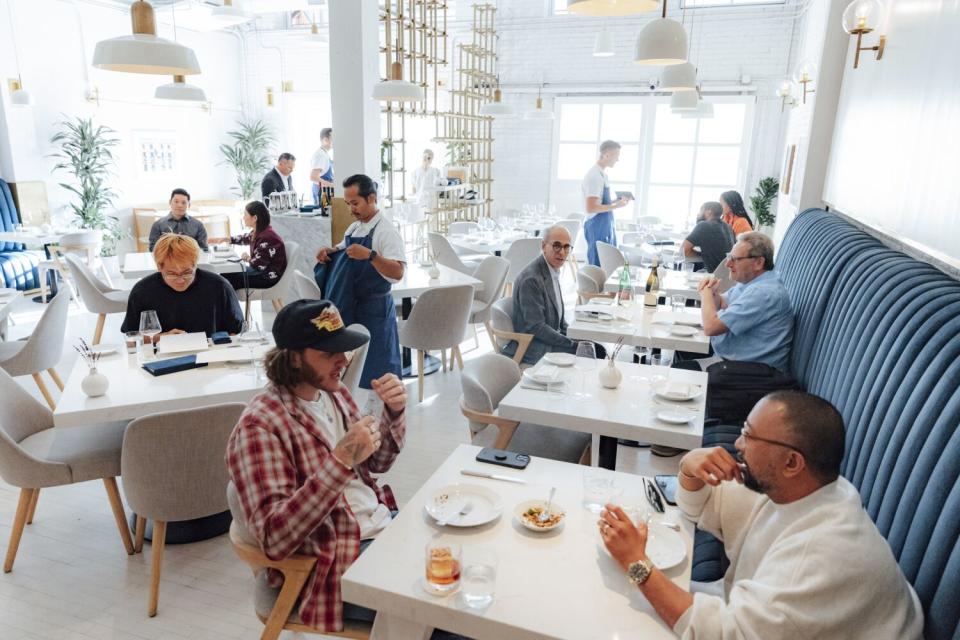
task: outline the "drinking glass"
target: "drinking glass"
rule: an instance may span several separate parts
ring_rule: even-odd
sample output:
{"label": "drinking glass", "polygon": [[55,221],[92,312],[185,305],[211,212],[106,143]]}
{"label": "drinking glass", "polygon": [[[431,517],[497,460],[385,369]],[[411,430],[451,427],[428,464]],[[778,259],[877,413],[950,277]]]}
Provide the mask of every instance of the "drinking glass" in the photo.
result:
{"label": "drinking glass", "polygon": [[23,224],[21,223],[15,223],[14,226],[14,232],[18,234],[22,234],[24,229]]}
{"label": "drinking glass", "polygon": [[672,311],[677,313],[682,312],[685,308],[686,303],[686,299],[684,295],[675,295],[670,296]]}
{"label": "drinking glass", "polygon": [[607,503],[611,502],[622,493],[623,489],[619,486],[613,473],[607,470],[594,468],[584,470],[583,477],[583,506],[593,513],[600,513]]}
{"label": "drinking glass", "polygon": [[145,310],[141,312],[140,320],[139,333],[145,338],[144,343],[144,351],[143,355],[145,360],[152,360],[155,356],[153,342],[153,336],[159,335],[162,330],[156,310]]}
{"label": "drinking glass", "polygon": [[580,391],[574,396],[578,398],[586,398],[590,397],[585,390],[587,373],[597,368],[596,351],[594,344],[588,341],[582,341],[577,344],[576,354],[577,358],[573,367],[579,371],[581,380]]}
{"label": "drinking glass", "polygon": [[441,538],[428,541],[425,550],[425,580],[428,590],[439,593],[448,593],[455,590],[459,587],[461,578],[461,549],[460,544],[450,540]]}
{"label": "drinking glass", "polygon": [[685,261],[683,263],[683,270],[686,277],[688,277],[694,273],[694,268],[695,266],[693,262]]}
{"label": "drinking glass", "polygon": [[468,549],[464,553],[464,561],[461,581],[461,591],[465,605],[475,609],[481,609],[490,605],[494,598],[498,561],[496,553],[492,549],[478,548]]}
{"label": "drinking glass", "polygon": [[142,341],[140,331],[129,331],[124,333],[124,342],[128,354],[136,354],[139,345]]}
{"label": "drinking glass", "polygon": [[669,368],[672,364],[673,354],[661,352],[660,354],[653,355],[650,359],[650,364],[654,366],[661,367]]}

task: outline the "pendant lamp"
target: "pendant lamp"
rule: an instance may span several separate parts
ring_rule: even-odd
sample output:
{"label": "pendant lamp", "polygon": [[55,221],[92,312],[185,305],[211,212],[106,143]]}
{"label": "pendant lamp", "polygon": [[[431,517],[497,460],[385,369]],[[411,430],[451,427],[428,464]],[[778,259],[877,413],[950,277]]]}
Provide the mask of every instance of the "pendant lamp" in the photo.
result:
{"label": "pendant lamp", "polygon": [[609,57],[615,55],[615,50],[613,36],[605,27],[597,34],[593,51],[593,57]]}
{"label": "pendant lamp", "polygon": [[16,28],[12,5],[11,1],[7,6],[9,19],[11,26],[11,34],[17,73],[17,77],[8,80],[9,97],[12,105],[17,106],[33,106],[33,99],[31,94],[23,88],[22,79],[20,75],[19,54],[16,39]]}
{"label": "pendant lamp", "polygon": [[680,64],[672,65],[666,67],[663,72],[659,89],[665,91],[692,91],[696,90],[696,69],[690,62],[685,62]]}
{"label": "pendant lamp", "polygon": [[162,85],[156,88],[154,96],[156,99],[206,102],[207,98],[203,89],[185,82],[185,77],[181,75],[174,75],[172,83]]}
{"label": "pendant lamp", "polygon": [[659,6],[658,0],[567,0],[567,10],[571,13],[586,16],[626,16],[654,10]]}
{"label": "pendant lamp", "polygon": [[243,12],[240,8],[233,6],[233,0],[223,0],[223,5],[212,9],[210,19],[219,28],[227,28],[239,25],[250,21],[252,18]]}
{"label": "pendant lamp", "polygon": [[636,40],[634,62],[638,64],[655,65],[676,65],[687,61],[687,35],[682,25],[677,21],[666,18],[666,0],[663,1],[662,17],[647,24],[641,31]]}
{"label": "pendant lamp", "polygon": [[699,91],[679,91],[672,94],[670,104],[671,111],[690,111],[698,109]]}
{"label": "pendant lamp", "polygon": [[157,36],[155,16],[152,6],[144,0],[138,0],[131,5],[131,14],[133,34],[101,41],[96,44],[92,63],[94,67],[107,70],[146,74],[173,75],[195,75],[201,72],[196,56],[190,48]]}
{"label": "pendant lamp", "polygon": [[536,101],[536,109],[524,113],[524,119],[533,120],[554,120],[554,115],[553,111],[544,110],[540,87],[538,89],[538,95]]}
{"label": "pendant lamp", "polygon": [[502,102],[502,93],[498,87],[494,92],[494,101],[483,104],[480,109],[480,115],[491,116],[511,116],[515,115],[515,111],[512,106]]}
{"label": "pendant lamp", "polygon": [[[403,79],[403,66],[401,61],[402,39],[402,31],[398,28],[397,41],[397,58],[390,66],[390,77],[386,80],[379,83],[373,89],[372,98],[382,102],[416,102],[423,101],[425,97],[422,87],[412,82]],[[386,58],[389,62],[391,55],[391,20],[388,19],[385,24]]]}

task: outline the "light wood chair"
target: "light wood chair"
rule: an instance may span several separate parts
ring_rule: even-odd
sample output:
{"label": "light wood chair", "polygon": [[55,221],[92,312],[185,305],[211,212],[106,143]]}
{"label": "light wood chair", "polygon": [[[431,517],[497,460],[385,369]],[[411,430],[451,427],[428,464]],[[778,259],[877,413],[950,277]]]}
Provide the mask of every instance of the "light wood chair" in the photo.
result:
{"label": "light wood chair", "polygon": [[111,288],[99,280],[79,258],[73,255],[66,255],[65,260],[69,267],[82,302],[88,311],[98,315],[98,319],[93,338],[92,345],[100,344],[107,314],[122,313],[126,311],[129,294],[129,290],[119,290]]}
{"label": "light wood chair", "polygon": [[490,317],[487,323],[487,330],[492,335],[495,342],[496,351],[499,352],[511,340],[516,341],[518,345],[512,359],[517,363],[520,364],[530,344],[534,338],[533,334],[515,332],[512,318],[513,308],[513,299],[505,296],[492,304],[490,311]]}
{"label": "light wood chair", "polygon": [[66,255],[73,255],[81,259],[91,271],[99,271],[104,280],[112,287],[112,283],[109,274],[103,262],[99,257],[103,244],[101,231],[93,230],[87,230],[74,233],[64,234],[57,245],[51,245],[49,249],[51,258],[47,260],[42,260],[38,265],[41,289],[41,300],[48,301],[47,275],[50,270],[59,273],[65,285],[72,290],[69,267],[64,259]]}
{"label": "light wood chair", "polygon": [[40,375],[45,369],[59,389],[63,391],[64,385],[55,368],[62,355],[71,293],[65,287],[46,305],[44,311],[33,332],[26,341],[12,341],[0,342],[0,368],[12,376],[31,375],[51,410],[55,409],[56,404]]}
{"label": "light wood chair", "polygon": [[590,300],[596,298],[611,298],[615,294],[608,292],[604,292],[604,288],[606,279],[606,274],[599,266],[585,264],[581,267],[577,274],[577,278],[578,296],[582,305]]}

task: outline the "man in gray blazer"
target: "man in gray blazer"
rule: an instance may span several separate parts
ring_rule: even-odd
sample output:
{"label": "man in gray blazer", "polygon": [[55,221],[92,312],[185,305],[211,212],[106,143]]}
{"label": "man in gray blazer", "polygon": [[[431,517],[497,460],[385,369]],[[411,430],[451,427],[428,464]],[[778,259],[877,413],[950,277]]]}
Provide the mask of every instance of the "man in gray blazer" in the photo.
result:
{"label": "man in gray blazer", "polygon": [[[567,324],[564,315],[564,306],[560,284],[560,276],[563,265],[573,248],[570,234],[564,226],[551,226],[542,233],[542,254],[528,264],[516,277],[513,287],[513,324],[515,332],[533,334],[533,338],[523,358],[523,363],[532,364],[538,362],[547,352],[558,352],[575,353],[577,342],[566,336]],[[517,343],[512,341],[503,348],[503,354],[512,357],[516,351]],[[601,345],[596,345],[598,359],[607,355]]]}

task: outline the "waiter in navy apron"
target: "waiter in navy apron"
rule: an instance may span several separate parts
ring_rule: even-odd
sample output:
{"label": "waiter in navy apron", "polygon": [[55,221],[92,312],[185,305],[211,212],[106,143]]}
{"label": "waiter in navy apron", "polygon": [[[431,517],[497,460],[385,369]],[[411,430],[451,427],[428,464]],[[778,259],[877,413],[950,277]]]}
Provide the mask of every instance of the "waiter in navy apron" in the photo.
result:
{"label": "waiter in navy apron", "polygon": [[313,154],[311,160],[311,170],[310,179],[312,183],[314,204],[319,206],[321,202],[321,193],[327,190],[328,197],[332,198],[334,186],[333,162],[330,156],[330,152],[332,148],[332,128],[326,127],[320,131],[321,145]]}
{"label": "waiter in navy apron", "polygon": [[613,167],[619,159],[621,144],[611,140],[606,140],[600,144],[598,161],[587,173],[582,182],[582,192],[585,199],[586,219],[584,225],[584,235],[587,246],[588,264],[600,266],[596,243],[600,241],[617,246],[613,210],[625,206],[630,200],[623,198],[613,199],[605,169]]}
{"label": "waiter in navy apron", "polygon": [[325,299],[329,299],[339,310],[345,324],[360,323],[369,330],[371,337],[360,383],[361,388],[371,389],[370,381],[389,372],[401,377],[401,359],[394,302],[392,295],[392,285],[403,278],[406,265],[403,240],[395,226],[378,211],[376,185],[368,176],[359,174],[348,177],[343,183],[343,197],[357,221],[347,228],[343,241],[334,248],[321,248],[317,254],[316,279]]}

